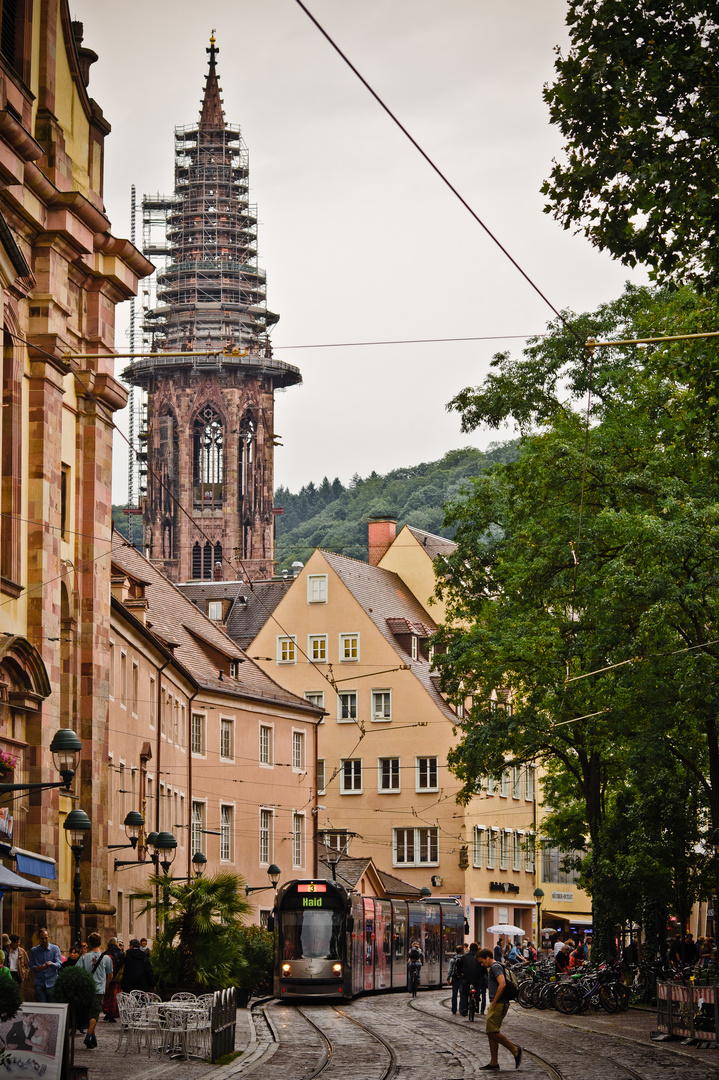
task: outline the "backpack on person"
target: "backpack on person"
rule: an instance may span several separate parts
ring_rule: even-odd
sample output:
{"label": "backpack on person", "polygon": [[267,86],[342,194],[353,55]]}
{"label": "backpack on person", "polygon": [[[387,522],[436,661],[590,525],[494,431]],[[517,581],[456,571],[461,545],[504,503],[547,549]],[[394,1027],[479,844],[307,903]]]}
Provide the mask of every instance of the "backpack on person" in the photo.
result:
{"label": "backpack on person", "polygon": [[512,1001],[518,999],[519,985],[516,976],[513,970],[505,965],[501,965],[505,978],[505,987],[502,996],[502,1001]]}

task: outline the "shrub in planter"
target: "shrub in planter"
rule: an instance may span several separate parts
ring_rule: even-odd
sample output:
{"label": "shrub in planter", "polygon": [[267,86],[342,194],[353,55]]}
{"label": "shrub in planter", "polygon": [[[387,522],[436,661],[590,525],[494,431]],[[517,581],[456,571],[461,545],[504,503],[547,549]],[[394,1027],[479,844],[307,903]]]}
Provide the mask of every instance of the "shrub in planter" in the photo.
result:
{"label": "shrub in planter", "polygon": [[22,1004],[22,996],[20,986],[9,974],[5,976],[0,973],[0,1022],[10,1020],[17,1012]]}

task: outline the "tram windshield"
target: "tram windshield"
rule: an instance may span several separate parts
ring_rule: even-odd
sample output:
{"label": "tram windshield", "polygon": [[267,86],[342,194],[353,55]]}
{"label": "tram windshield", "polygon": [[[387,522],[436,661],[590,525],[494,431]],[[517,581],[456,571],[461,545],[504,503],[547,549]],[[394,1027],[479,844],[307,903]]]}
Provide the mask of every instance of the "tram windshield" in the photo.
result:
{"label": "tram windshield", "polygon": [[283,960],[304,959],[317,959],[340,960],[344,919],[343,913],[339,911],[323,910],[292,910],[282,913]]}

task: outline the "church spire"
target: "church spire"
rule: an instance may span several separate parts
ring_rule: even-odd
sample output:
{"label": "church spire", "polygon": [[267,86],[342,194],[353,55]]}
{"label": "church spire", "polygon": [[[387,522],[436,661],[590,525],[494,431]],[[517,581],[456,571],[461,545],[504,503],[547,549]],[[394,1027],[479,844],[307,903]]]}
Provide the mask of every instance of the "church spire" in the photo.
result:
{"label": "church spire", "polygon": [[210,47],[205,50],[209,55],[209,71],[206,77],[206,83],[200,119],[200,129],[216,129],[225,127],[225,121],[215,63],[215,58],[219,51],[215,44],[215,31],[213,30],[210,39]]}

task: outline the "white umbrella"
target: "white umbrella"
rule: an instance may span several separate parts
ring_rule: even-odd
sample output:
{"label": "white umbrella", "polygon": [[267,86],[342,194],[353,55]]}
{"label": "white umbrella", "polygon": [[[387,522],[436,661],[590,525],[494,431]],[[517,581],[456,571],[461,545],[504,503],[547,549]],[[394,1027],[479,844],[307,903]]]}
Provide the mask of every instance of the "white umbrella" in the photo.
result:
{"label": "white umbrella", "polygon": [[497,924],[487,928],[487,933],[498,934],[505,934],[511,936],[517,936],[526,934],[523,929],[512,924]]}

